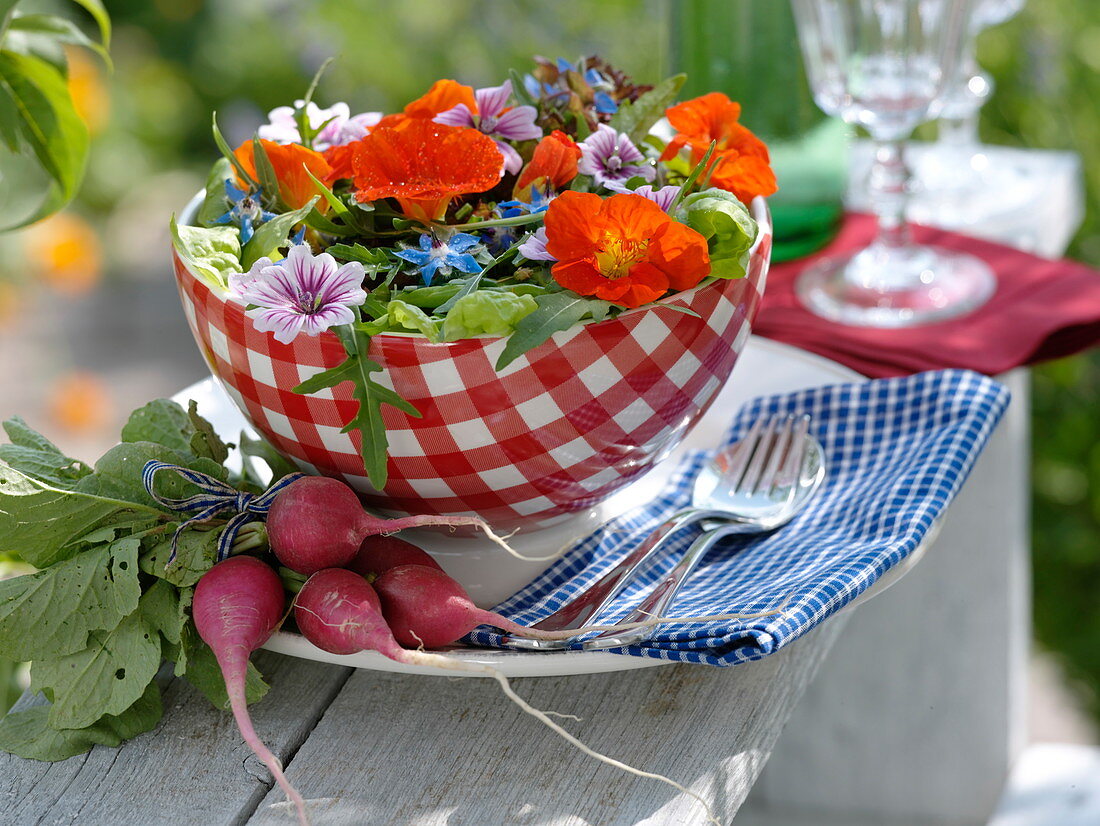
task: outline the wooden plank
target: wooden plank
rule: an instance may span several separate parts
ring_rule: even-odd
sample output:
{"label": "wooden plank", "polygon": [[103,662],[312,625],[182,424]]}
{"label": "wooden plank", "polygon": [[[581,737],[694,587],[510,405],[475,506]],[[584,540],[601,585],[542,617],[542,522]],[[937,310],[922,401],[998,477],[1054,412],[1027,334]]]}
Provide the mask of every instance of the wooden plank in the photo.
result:
{"label": "wooden plank", "polygon": [[759,823],[801,823],[797,815],[857,823],[860,815],[872,822],[937,823],[954,826],[978,826],[988,821],[1024,739],[1027,654],[1030,636],[1028,514],[1028,373],[1019,369],[1003,377],[1014,395],[1008,412],[947,515],[941,534],[917,567],[885,595],[860,608],[801,703],[744,809],[742,820],[759,809]]}
{"label": "wooden plank", "polygon": [[[705,823],[703,809],[695,800],[660,782],[632,777],[581,754],[509,702],[491,680],[407,676],[361,671],[351,678],[289,766],[288,775],[309,802],[316,826],[361,826],[391,824],[494,826],[511,822],[555,826]],[[562,723],[592,747],[641,768],[666,774],[706,797],[724,824],[730,820],[752,785],[791,710],[847,619],[841,614],[786,650],[761,661],[728,669],[681,665],[610,674],[514,680],[516,691],[536,707],[583,718]],[[249,823],[253,826],[281,826],[289,822],[288,805],[278,789],[269,793]]]}
{"label": "wooden plank", "polygon": [[[115,749],[97,747],[87,754],[55,764],[39,763],[0,753],[0,823],[10,826],[78,824],[85,826],[156,826],[160,824],[242,824],[272,784],[267,771],[243,744],[230,714],[216,709],[183,680],[171,679],[164,694],[165,716],[158,728]],[[351,674],[349,669],[261,652],[255,660],[272,687],[266,698],[253,709],[258,734],[284,762],[293,755]],[[20,702],[22,708],[34,701],[25,696]]]}

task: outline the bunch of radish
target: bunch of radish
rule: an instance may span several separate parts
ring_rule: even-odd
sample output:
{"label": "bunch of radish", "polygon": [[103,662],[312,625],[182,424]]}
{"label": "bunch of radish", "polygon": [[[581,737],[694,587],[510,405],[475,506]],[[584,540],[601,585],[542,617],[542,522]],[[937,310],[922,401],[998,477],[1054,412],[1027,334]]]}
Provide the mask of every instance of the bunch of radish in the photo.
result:
{"label": "bunch of radish", "polygon": [[[514,692],[503,674],[489,666],[463,662],[424,650],[452,644],[480,625],[491,625],[514,635],[548,639],[571,637],[575,631],[543,632],[521,626],[497,614],[476,607],[463,588],[420,548],[387,534],[403,528],[430,525],[475,525],[500,542],[484,522],[476,517],[415,516],[387,521],[365,513],[355,493],[340,481],[322,477],[305,477],[290,484],[275,500],[266,521],[271,551],[282,565],[308,578],[293,601],[294,620],[303,636],[319,648],[338,655],[373,650],[399,663],[469,672],[494,678],[511,700],[590,756],[639,776],[659,779],[707,804],[699,796],[667,777],[638,770],[588,748],[544,713],[531,707]],[[214,566],[197,585],[192,610],[198,633],[214,652],[224,677],[233,713],[245,741],[269,770],[295,806],[300,824],[310,823],[304,801],[283,774],[280,763],[255,734],[245,703],[244,683],[249,656],[269,639],[283,619],[286,600],[281,580],[272,567],[254,556],[235,556]]]}

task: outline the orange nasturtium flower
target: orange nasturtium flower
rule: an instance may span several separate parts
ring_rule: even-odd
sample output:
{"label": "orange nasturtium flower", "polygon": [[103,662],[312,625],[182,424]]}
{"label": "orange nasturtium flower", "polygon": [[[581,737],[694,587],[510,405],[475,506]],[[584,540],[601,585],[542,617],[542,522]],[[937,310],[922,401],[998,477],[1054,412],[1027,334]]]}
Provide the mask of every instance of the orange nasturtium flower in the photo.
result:
{"label": "orange nasturtium flower", "polygon": [[636,194],[617,194],[605,199],[595,194],[566,191],[551,202],[545,216],[546,251],[559,260],[552,268],[552,275],[559,284],[581,295],[592,296],[631,308],[656,300],[670,289],[685,290],[695,286],[711,271],[707,241],[701,234],[670,217],[654,202]]}
{"label": "orange nasturtium flower", "polygon": [[377,126],[365,137],[355,143],[353,162],[356,197],[361,203],[389,197],[396,198],[406,216],[422,221],[433,221],[442,219],[451,200],[458,195],[484,192],[498,183],[502,176],[502,157],[494,141],[474,128],[446,126],[421,117],[399,129]]}
{"label": "orange nasturtium flower", "polygon": [[578,173],[578,162],[582,155],[582,150],[572,138],[560,130],[555,130],[549,135],[542,138],[536,146],[531,159],[519,176],[515,189],[515,196],[521,200],[531,201],[529,197],[523,197],[524,192],[534,183],[544,178],[555,191],[574,179]]}
{"label": "orange nasturtium flower", "polygon": [[[381,127],[400,130],[419,120],[430,120],[439,114],[460,104],[466,104],[471,112],[478,112],[473,88],[449,79],[436,80],[425,94],[405,106],[403,112],[385,115],[372,129]],[[341,179],[354,177],[354,157],[357,153],[357,141],[341,146],[335,146],[325,150],[324,155],[331,167],[330,173],[323,180],[329,184]]]}
{"label": "orange nasturtium flower", "polygon": [[[279,183],[279,197],[292,210],[304,206],[315,196],[319,194],[317,187],[306,172],[306,168],[320,180],[326,180],[332,169],[323,155],[297,143],[281,144],[266,140],[261,140]],[[234,155],[254,180],[258,180],[254,158],[253,144],[250,140],[243,143],[234,151]],[[315,204],[317,211],[325,212],[329,206],[323,198]],[[242,186],[246,183],[239,181]]]}
{"label": "orange nasturtium flower", "polygon": [[668,160],[686,146],[690,148],[692,163],[698,163],[704,157],[712,142],[716,143],[714,160],[715,164],[709,182],[711,186],[730,191],[746,204],[758,195],[769,196],[777,190],[775,175],[771,168],[767,146],[749,130],[738,122],[741,111],[740,105],[730,100],[725,94],[715,92],[666,108],[666,116],[677,133],[662,155],[662,160]]}

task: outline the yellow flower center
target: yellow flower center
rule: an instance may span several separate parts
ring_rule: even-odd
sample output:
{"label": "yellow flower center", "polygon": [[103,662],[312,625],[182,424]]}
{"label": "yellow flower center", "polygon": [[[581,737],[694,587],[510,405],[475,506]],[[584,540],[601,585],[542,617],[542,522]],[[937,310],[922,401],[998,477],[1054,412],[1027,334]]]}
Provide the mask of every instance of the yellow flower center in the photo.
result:
{"label": "yellow flower center", "polygon": [[597,265],[602,275],[609,279],[617,279],[628,275],[632,266],[647,259],[649,239],[634,240],[607,233],[600,240],[595,253]]}

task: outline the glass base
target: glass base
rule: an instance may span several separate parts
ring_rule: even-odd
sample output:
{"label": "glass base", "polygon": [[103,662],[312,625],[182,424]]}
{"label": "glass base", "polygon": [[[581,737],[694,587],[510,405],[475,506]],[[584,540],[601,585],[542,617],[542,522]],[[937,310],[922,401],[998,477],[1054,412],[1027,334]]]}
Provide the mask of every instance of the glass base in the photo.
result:
{"label": "glass base", "polygon": [[990,268],[977,257],[934,247],[913,246],[897,249],[887,249],[872,246],[849,257],[825,259],[801,274],[794,285],[798,297],[811,312],[831,320],[856,326],[887,328],[908,327],[961,316],[984,304],[995,291],[996,280]]}

